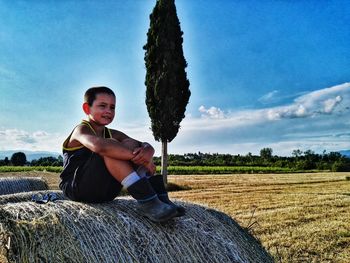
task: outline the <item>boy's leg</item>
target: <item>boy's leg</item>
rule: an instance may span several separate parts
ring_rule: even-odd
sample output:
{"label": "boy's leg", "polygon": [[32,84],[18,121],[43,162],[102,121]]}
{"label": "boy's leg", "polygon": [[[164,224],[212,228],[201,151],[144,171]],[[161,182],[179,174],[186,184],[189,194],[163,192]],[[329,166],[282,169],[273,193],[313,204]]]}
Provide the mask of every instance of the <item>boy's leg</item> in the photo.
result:
{"label": "boy's leg", "polygon": [[163,202],[168,204],[176,208],[177,212],[177,215],[175,216],[179,217],[185,215],[185,208],[181,206],[177,205],[170,201],[167,190],[164,184],[163,176],[160,174],[156,175],[155,175],[148,178],[150,183],[157,194],[159,199]]}
{"label": "boy's leg", "polygon": [[108,170],[113,177],[120,182],[128,191],[138,202],[138,207],[142,214],[143,214],[149,218],[153,221],[160,222],[165,221],[173,217],[177,214],[176,209],[170,205],[164,203],[160,201],[156,193],[147,179],[139,177],[135,171],[134,171],[131,163],[127,161],[113,159],[108,157],[104,157],[105,164]]}
{"label": "boy's leg", "polygon": [[[146,177],[157,194],[159,199],[163,202],[168,204],[175,208],[176,208],[178,217],[185,215],[185,211],[184,207],[176,205],[172,202],[170,200],[166,189],[164,185],[164,181],[163,180],[162,175],[158,175],[152,176],[148,174],[148,170],[143,166],[136,166],[135,169],[137,173],[140,177]],[[132,150],[140,146],[133,141],[131,140],[124,140],[122,143],[123,145]]]}
{"label": "boy's leg", "polygon": [[93,153],[86,152],[82,154],[89,155],[86,162],[80,165],[74,172],[72,180],[68,182],[68,185],[66,186],[67,194],[71,193],[70,199],[77,201],[96,203],[110,201],[114,199],[118,195],[122,188],[122,184],[113,178],[107,169],[104,160],[100,155]]}
{"label": "boy's leg", "polygon": [[134,172],[134,170],[130,163],[127,161],[120,160],[114,159],[107,157],[103,157],[105,164],[107,169],[110,173],[117,181],[121,182],[129,175]]}

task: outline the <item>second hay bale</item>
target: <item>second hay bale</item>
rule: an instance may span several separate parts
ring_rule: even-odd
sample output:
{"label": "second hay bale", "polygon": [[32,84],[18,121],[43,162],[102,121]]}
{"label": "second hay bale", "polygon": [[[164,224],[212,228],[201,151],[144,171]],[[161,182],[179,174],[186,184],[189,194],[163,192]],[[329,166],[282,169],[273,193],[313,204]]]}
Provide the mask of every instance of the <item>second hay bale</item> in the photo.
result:
{"label": "second hay bale", "polygon": [[2,177],[4,178],[0,178],[0,195],[5,195],[23,192],[35,191],[44,190],[48,190],[48,185],[45,180],[39,177]]}

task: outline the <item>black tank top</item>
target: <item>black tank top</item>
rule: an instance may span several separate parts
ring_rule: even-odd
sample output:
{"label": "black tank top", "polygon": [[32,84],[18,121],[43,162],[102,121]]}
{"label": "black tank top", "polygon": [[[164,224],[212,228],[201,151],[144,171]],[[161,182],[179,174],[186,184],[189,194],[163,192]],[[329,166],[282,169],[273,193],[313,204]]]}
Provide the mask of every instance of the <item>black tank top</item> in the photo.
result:
{"label": "black tank top", "polygon": [[[65,141],[64,140],[63,147],[63,170],[60,175],[61,180],[60,185],[61,190],[62,186],[65,182],[72,180],[74,176],[76,169],[85,163],[91,157],[92,151],[84,146],[75,147],[69,148],[67,145],[72,134],[74,129]],[[106,126],[104,132],[104,138],[112,138],[111,132]],[[84,119],[81,124],[88,126],[96,135],[95,131],[89,122]]]}

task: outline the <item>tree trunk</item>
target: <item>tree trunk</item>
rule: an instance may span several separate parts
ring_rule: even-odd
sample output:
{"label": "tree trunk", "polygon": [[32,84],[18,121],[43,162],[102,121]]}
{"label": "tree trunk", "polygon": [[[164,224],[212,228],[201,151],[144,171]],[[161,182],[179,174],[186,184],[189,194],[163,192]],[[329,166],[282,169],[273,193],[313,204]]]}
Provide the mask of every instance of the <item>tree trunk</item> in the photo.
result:
{"label": "tree trunk", "polygon": [[161,171],[163,178],[165,186],[167,186],[167,177],[168,173],[167,169],[168,163],[167,143],[167,141],[162,141],[162,147],[161,164]]}

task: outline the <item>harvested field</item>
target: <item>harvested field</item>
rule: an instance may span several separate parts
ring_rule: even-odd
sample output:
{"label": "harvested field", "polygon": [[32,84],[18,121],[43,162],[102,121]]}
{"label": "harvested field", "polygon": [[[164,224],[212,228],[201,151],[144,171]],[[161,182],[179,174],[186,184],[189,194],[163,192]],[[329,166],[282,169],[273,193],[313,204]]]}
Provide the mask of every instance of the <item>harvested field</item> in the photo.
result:
{"label": "harvested field", "polygon": [[179,185],[184,185],[192,188],[191,190],[171,193],[172,197],[191,202],[200,203],[224,212],[236,220],[241,226],[249,228],[254,235],[261,240],[262,244],[275,258],[277,262],[295,263],[315,262],[350,263],[350,181],[345,179],[350,173],[302,173],[300,174],[262,174],[187,176],[171,176],[169,181]]}
{"label": "harvested field", "polygon": [[[3,262],[53,262],[57,263],[78,262],[97,262],[101,263],[120,262],[222,262],[260,262],[265,263],[272,262],[272,259],[254,238],[229,217],[222,213],[202,206],[186,203],[181,203],[188,209],[185,217],[174,219],[166,223],[158,224],[152,222],[139,215],[135,208],[135,201],[129,198],[118,198],[112,202],[101,204],[86,204],[64,200],[40,204],[28,201],[32,193],[23,194],[16,197],[8,195],[0,198],[0,220],[1,224],[0,243],[0,251]],[[56,193],[62,198],[61,192]]]}
{"label": "harvested field", "polygon": [[[210,208],[218,209],[232,217],[242,226],[246,228],[257,237],[278,262],[288,263],[292,262],[343,263],[350,263],[350,179],[350,173],[301,173],[297,174],[252,174],[183,176],[179,175],[170,175],[168,181],[188,190],[171,192],[171,197],[183,201],[206,205]],[[52,189],[57,189],[59,177],[56,173],[45,173],[44,177]],[[41,176],[41,173],[14,173],[10,176]],[[9,175],[5,173],[0,176]]]}

